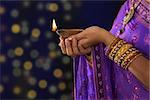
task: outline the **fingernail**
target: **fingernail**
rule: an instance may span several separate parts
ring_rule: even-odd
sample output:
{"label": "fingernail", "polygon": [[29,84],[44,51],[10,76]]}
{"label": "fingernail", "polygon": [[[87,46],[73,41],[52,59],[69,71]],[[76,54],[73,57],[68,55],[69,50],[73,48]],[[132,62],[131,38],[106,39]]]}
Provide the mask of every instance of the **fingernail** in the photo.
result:
{"label": "fingernail", "polygon": [[72,38],[68,38],[68,40],[72,40]]}

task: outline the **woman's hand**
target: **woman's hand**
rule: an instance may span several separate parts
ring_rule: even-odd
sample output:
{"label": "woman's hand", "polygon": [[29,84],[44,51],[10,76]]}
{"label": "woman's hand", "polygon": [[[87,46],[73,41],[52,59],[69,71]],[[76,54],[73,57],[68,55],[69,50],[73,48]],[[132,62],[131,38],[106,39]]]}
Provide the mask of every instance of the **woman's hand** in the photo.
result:
{"label": "woman's hand", "polygon": [[71,40],[67,39],[63,39],[62,37],[59,38],[60,40],[59,46],[61,47],[61,50],[63,54],[67,54],[68,56],[72,56],[83,55],[87,54],[91,52],[91,48],[90,47],[86,48],[86,49],[81,46],[78,46],[78,43],[76,39],[74,38]]}
{"label": "woman's hand", "polygon": [[86,29],[80,33],[79,33],[75,35],[73,35],[66,39],[63,39],[61,36],[60,39],[60,44],[59,44],[63,53],[68,55],[70,56],[83,55],[89,53],[90,53],[91,49],[92,46],[98,44],[100,42],[102,42],[106,44],[107,45],[109,45],[113,39],[114,37],[113,35],[104,29],[96,26],[91,26],[93,27],[90,27]]}
{"label": "woman's hand", "polygon": [[114,38],[115,38],[111,33],[104,29],[97,26],[94,26],[87,28],[83,31],[82,32],[75,35],[73,35],[68,38],[69,40],[76,39],[78,42],[78,46],[83,46],[85,48],[98,44],[100,42],[102,42],[106,44],[107,45],[109,45]]}

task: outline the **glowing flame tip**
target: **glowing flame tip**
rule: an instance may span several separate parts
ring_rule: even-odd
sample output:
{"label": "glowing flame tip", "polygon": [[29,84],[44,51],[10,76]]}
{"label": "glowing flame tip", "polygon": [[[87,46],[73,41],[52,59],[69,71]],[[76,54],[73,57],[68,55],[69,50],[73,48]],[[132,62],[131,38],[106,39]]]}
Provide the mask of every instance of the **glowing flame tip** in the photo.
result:
{"label": "glowing flame tip", "polygon": [[56,32],[55,31],[57,30],[57,26],[55,20],[56,19],[53,19],[52,24],[52,31]]}

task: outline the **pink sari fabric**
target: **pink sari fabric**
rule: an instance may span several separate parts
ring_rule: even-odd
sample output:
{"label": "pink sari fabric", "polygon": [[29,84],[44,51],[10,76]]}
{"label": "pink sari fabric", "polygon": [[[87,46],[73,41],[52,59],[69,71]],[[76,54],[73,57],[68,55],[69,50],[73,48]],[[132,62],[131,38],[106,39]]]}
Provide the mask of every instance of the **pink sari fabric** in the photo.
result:
{"label": "pink sari fabric", "polygon": [[[102,100],[100,99],[109,100],[115,99],[128,100],[148,100],[149,98],[149,91],[144,88],[142,83],[129,71],[127,71],[123,69],[112,61],[106,56],[105,57],[104,51],[105,45],[102,43],[100,43],[94,47],[93,48],[92,52],[93,60],[93,65],[92,67],[88,65],[87,61],[85,56],[79,56],[74,58],[74,64],[73,68],[74,74],[74,99],[77,100]],[[149,29],[148,27],[150,23],[149,6],[145,1],[142,1],[137,8],[133,17],[130,22],[126,25],[125,30],[125,32],[119,37],[121,38],[128,42],[132,44],[137,48],[143,53],[145,57],[149,58],[149,54],[150,36]],[[117,31],[121,28],[121,22],[123,18],[125,15],[126,10],[129,10],[130,2],[131,1],[126,1],[124,5],[122,7],[117,17],[114,22],[114,23],[110,32],[115,35]],[[139,67],[143,67],[141,66],[136,66]]]}

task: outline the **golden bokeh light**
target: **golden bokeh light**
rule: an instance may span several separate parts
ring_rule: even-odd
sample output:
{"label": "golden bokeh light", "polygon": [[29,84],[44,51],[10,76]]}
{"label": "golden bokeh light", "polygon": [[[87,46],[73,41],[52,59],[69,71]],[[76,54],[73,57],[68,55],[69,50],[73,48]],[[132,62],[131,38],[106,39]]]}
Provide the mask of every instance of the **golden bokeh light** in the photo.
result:
{"label": "golden bokeh light", "polygon": [[14,52],[16,56],[22,56],[24,52],[23,48],[22,47],[19,47],[15,48]]}
{"label": "golden bokeh light", "polygon": [[56,51],[50,51],[49,53],[49,57],[52,58],[56,58],[57,56],[57,55]]}
{"label": "golden bokeh light", "polygon": [[4,14],[5,12],[5,8],[1,6],[0,7],[0,15]]}
{"label": "golden bokeh light", "polygon": [[30,61],[25,61],[24,64],[24,69],[27,70],[31,70],[33,65],[32,66],[32,62]]}
{"label": "golden bokeh light", "polygon": [[66,88],[66,84],[64,82],[60,82],[58,85],[58,88],[61,90],[65,90]]}
{"label": "golden bokeh light", "polygon": [[0,85],[0,92],[1,94],[4,90],[4,87],[1,83]]}
{"label": "golden bokeh light", "polygon": [[13,24],[11,28],[12,32],[16,34],[20,32],[21,30],[21,28],[19,24]]}
{"label": "golden bokeh light", "polygon": [[38,86],[42,89],[46,88],[47,86],[47,81],[45,80],[40,80],[38,84]]}
{"label": "golden bokeh light", "polygon": [[34,28],[32,31],[32,37],[37,38],[40,36],[40,30],[38,28]]}
{"label": "golden bokeh light", "polygon": [[4,55],[0,55],[0,63],[4,63],[6,61],[6,57]]}
{"label": "golden bokeh light", "polygon": [[47,9],[52,12],[54,12],[58,11],[59,6],[58,5],[57,3],[50,3],[47,5]]}
{"label": "golden bokeh light", "polygon": [[53,75],[57,78],[61,78],[63,75],[63,73],[61,69],[55,69],[53,73]]}
{"label": "golden bokeh light", "polygon": [[30,99],[35,99],[37,96],[37,94],[35,90],[29,90],[27,94],[27,97]]}
{"label": "golden bokeh light", "polygon": [[13,89],[13,93],[17,95],[19,95],[21,92],[21,88],[19,86],[15,86]]}

